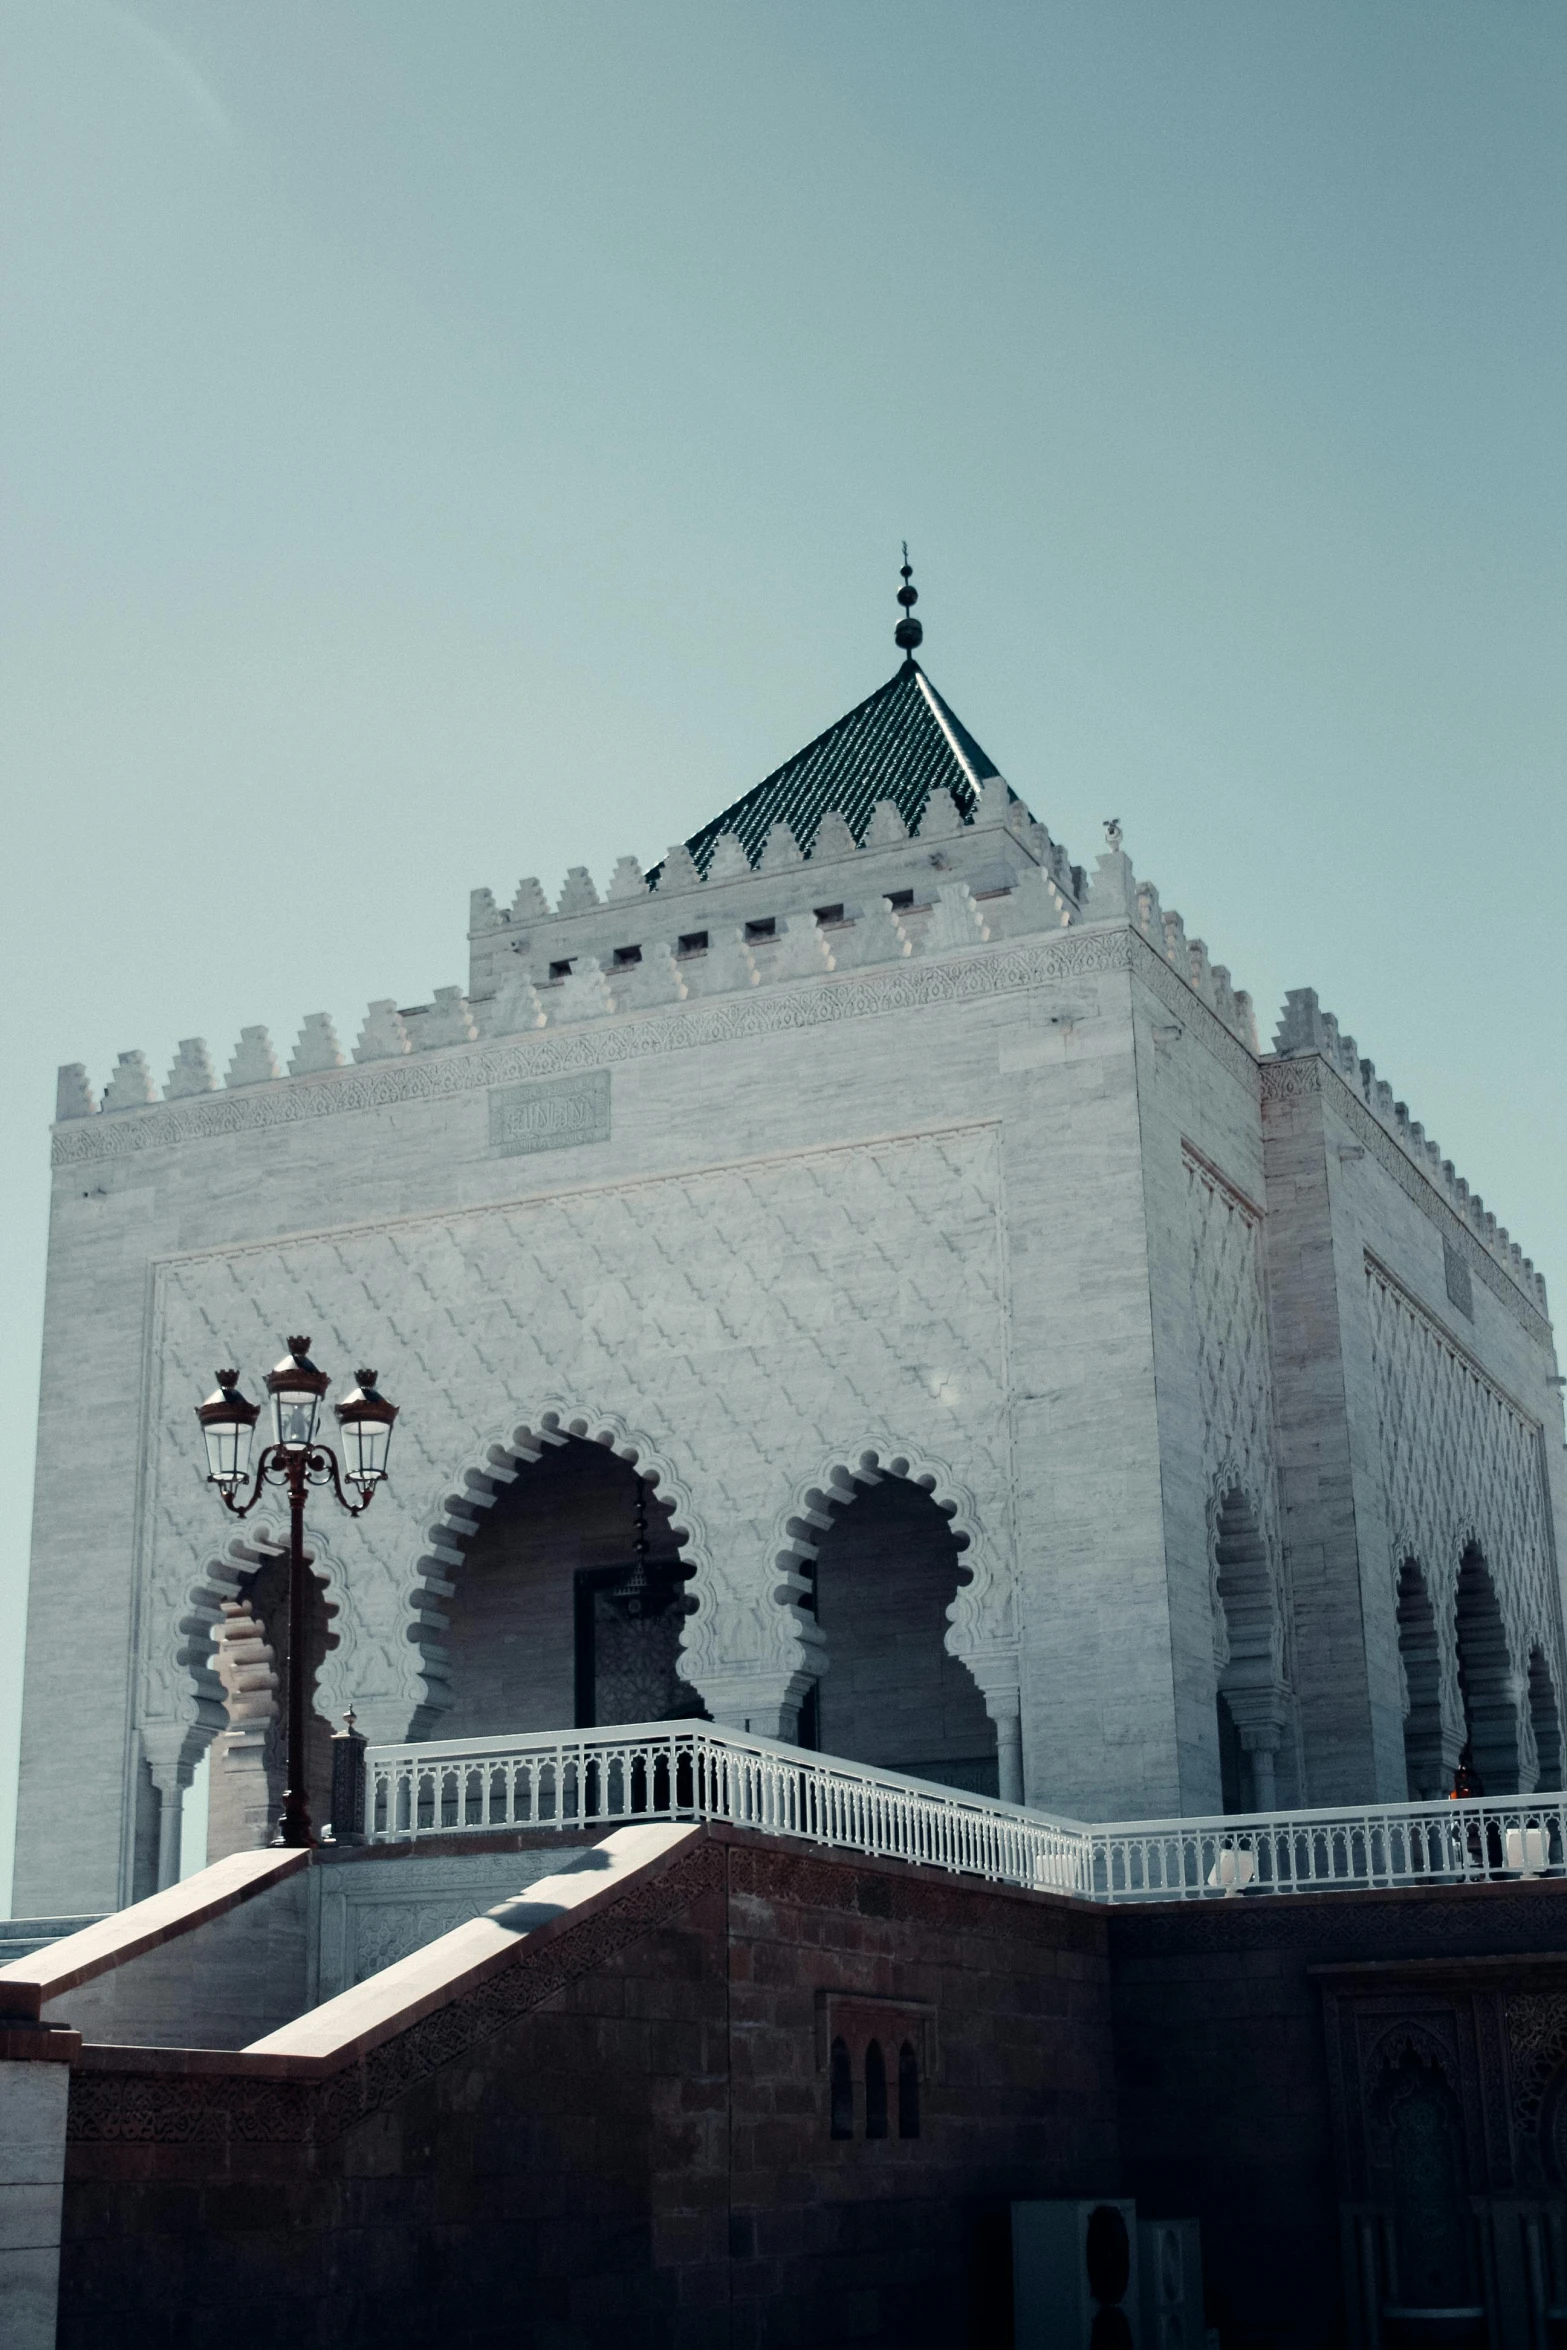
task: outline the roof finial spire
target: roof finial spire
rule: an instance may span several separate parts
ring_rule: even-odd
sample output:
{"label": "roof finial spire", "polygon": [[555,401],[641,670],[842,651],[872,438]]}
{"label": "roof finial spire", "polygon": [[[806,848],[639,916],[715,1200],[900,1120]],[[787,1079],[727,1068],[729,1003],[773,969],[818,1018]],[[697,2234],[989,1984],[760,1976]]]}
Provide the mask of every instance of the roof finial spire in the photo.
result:
{"label": "roof finial spire", "polygon": [[903,558],[901,576],[904,584],[897,593],[897,600],[904,610],[904,616],[895,628],[895,642],[911,663],[915,650],[923,641],[923,628],[919,620],[913,616],[913,607],[918,600],[918,591],[912,586],[912,568],[909,562],[907,542],[902,542]]}

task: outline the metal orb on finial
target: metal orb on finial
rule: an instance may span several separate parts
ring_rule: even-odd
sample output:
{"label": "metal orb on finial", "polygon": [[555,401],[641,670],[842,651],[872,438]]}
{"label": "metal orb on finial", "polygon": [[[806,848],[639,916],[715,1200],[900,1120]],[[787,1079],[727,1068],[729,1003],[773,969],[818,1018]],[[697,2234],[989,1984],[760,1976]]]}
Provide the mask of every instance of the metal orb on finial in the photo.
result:
{"label": "metal orb on finial", "polygon": [[912,568],[909,562],[907,543],[903,542],[903,562],[901,568],[901,576],[904,584],[897,593],[897,600],[904,610],[904,616],[895,628],[895,643],[911,660],[915,649],[923,642],[923,628],[919,620],[913,616],[913,607],[918,600],[918,591],[912,586]]}

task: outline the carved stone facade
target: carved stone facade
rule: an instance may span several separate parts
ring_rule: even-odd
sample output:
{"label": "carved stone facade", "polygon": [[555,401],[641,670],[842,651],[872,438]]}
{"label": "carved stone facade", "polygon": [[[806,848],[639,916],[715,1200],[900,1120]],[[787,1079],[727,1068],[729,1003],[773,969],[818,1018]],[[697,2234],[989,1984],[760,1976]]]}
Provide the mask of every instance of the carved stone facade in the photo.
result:
{"label": "carved stone facade", "polygon": [[1552,1539],[1542,1430],[1434,1318],[1423,1311],[1375,1259],[1367,1258],[1366,1274],[1372,1321],[1383,1473],[1394,1569],[1418,1571],[1434,1623],[1440,1660],[1440,1706],[1444,1727],[1460,1746],[1466,1737],[1458,1639],[1460,1578],[1466,1559],[1483,1561],[1497,1596],[1511,1662],[1505,1698],[1516,1717],[1525,1784],[1536,1784],[1541,1759],[1529,1701],[1529,1664],[1536,1655],[1554,1665],[1558,1653],[1560,1596]]}
{"label": "carved stone facade", "polygon": [[1557,1959],[1500,1958],[1335,1967],[1321,1970],[1338,2173],[1347,2337],[1354,2350],[1372,2350],[1381,2337],[1374,2312],[1405,2307],[1473,2312],[1479,2338],[1523,2346],[1548,2337],[1548,2323],[1567,2296],[1567,1978]]}
{"label": "carved stone facade", "polygon": [[[125,1054],[100,1111],[81,1070],[60,1080],[16,1894],[32,1912],[109,1906],[177,1868],[181,1795],[213,1738],[258,1770],[268,1636],[246,1596],[284,1528],[260,1509],[237,1544],[204,1480],[192,1405],[221,1361],[255,1379],[299,1329],[334,1374],[371,1360],[402,1407],[388,1485],[358,1524],[312,1517],[309,1536],[330,1626],[314,1702],[328,1722],[352,1704],[372,1741],[438,1734],[467,1645],[444,1636],[474,1577],[506,1574],[477,1533],[527,1511],[532,1469],[552,1446],[583,1444],[644,1482],[679,1549],[682,1684],[714,1717],[774,1736],[807,1736],[822,1675],[851,1669],[814,1616],[816,1551],[849,1497],[889,1478],[924,1492],[951,1532],[944,1642],[983,1696],[1002,1793],[1101,1819],[1405,1793],[1410,1675],[1400,1644],[1400,1566],[1427,1557],[1442,1681],[1433,1770],[1461,1738],[1467,1697],[1457,1617],[1479,1605],[1463,1545],[1483,1553],[1506,1655],[1488,1617],[1491,1727],[1514,1704],[1519,1782],[1542,1770],[1566,1688],[1560,1605],[1561,1415],[1541,1280],[1308,993],[1292,996],[1276,1053],[1260,1054],[1249,1002],[1112,841],[1090,877],[1068,860],[922,678],[909,671],[648,876],[623,859],[604,899],[578,871],[554,910],[531,880],[504,911],[475,893],[468,983],[411,1008],[376,999],[348,1059],[326,1014],[308,1015],[284,1076],[265,1032],[249,1030],[228,1062],[187,1038],[158,1100],[143,1055]],[[104,1394],[99,1474],[63,1475],[82,1393]],[[262,1678],[240,1687],[234,1628]]]}

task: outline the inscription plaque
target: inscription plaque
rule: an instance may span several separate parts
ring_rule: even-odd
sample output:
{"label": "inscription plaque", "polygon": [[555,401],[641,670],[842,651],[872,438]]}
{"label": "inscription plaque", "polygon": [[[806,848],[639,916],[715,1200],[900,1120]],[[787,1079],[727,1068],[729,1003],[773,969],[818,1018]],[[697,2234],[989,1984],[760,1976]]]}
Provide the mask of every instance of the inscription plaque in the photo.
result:
{"label": "inscription plaque", "polygon": [[610,1132],[610,1071],[598,1070],[558,1079],[532,1081],[492,1090],[489,1096],[490,1148],[495,1155],[522,1155],[608,1139]]}

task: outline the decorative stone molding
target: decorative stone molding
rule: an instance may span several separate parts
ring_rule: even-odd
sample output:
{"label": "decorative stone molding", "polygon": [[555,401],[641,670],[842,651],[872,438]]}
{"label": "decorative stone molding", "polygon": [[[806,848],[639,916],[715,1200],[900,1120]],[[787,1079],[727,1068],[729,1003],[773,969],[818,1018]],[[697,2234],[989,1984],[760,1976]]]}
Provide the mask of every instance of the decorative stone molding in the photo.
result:
{"label": "decorative stone molding", "polygon": [[[199,1572],[159,1610],[162,1639],[154,1632],[144,1662],[137,1724],[160,1784],[184,1788],[210,1740],[234,1727],[222,1647],[239,1606],[240,1579],[248,1570],[287,1553],[287,1535],[281,1524],[272,1529],[265,1520],[234,1536],[223,1553],[209,1555]],[[335,1662],[340,1645],[342,1571],[313,1544],[305,1549],[306,1565],[332,1593],[327,1610],[333,1626],[314,1701],[316,1710],[329,1719],[348,1703]]]}
{"label": "decorative stone molding", "polygon": [[1567,1995],[1559,1991],[1519,1992],[1505,1999],[1505,2013],[1514,2122],[1524,2141],[1538,2141],[1547,2091],[1567,2062]]}
{"label": "decorative stone molding", "polygon": [[[885,969],[756,989],[655,1014],[635,1014],[416,1055],[397,1048],[395,1057],[241,1092],[144,1107],[131,1116],[74,1115],[54,1135],[53,1164],[73,1165],[406,1101],[446,1099],[509,1081],[659,1056],[668,1052],[915,1009],[930,1003],[966,1002],[1048,986],[1060,979],[1129,968],[1141,951],[1153,970],[1168,970],[1126,927],[1074,931],[1032,945],[979,948],[951,961],[901,961]],[[1186,1004],[1199,1004],[1173,973],[1167,974]]]}

